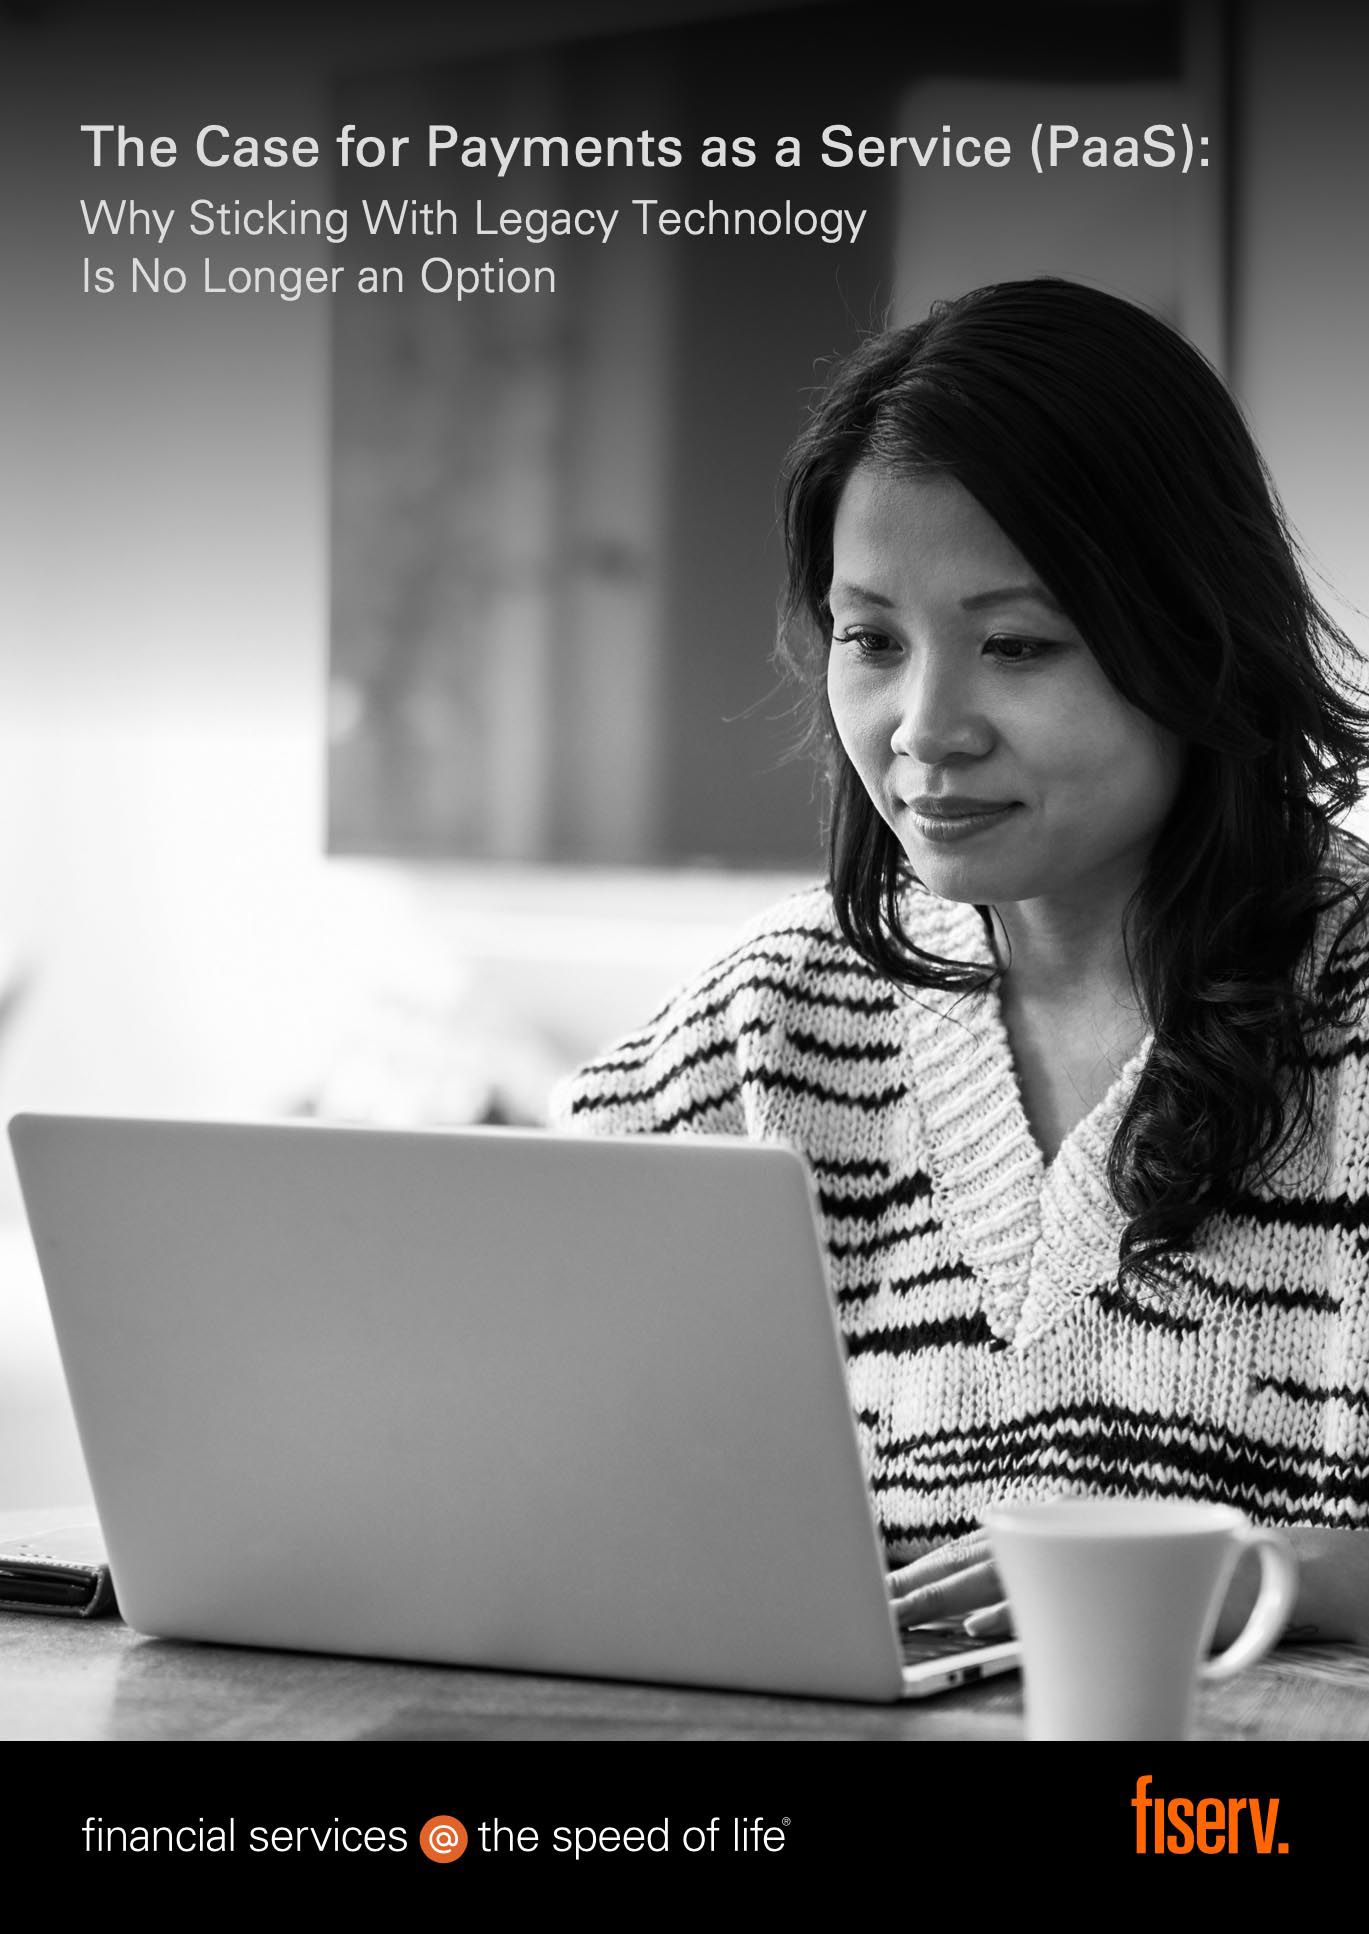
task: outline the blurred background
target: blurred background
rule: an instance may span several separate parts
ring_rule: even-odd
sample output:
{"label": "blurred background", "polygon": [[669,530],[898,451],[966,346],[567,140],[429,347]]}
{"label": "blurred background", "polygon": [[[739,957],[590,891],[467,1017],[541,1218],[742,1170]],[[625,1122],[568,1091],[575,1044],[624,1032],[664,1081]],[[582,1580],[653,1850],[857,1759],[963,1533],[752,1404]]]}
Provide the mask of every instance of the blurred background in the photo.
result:
{"label": "blurred background", "polygon": [[[417,1123],[540,1120],[552,1079],[652,1008],[770,898],[820,870],[820,795],[769,659],[783,562],[775,525],[775,472],[826,364],[865,331],[992,278],[1046,272],[1076,275],[1150,303],[1183,327],[1225,373],[1248,413],[1333,614],[1368,644],[1361,452],[1369,441],[1364,355],[1369,12],[1344,0],[1172,0],[943,8],[728,0],[595,0],[468,6],[102,5],[14,0],[0,7],[0,554],[0,1106],[17,1109]],[[550,300],[82,295],[81,258],[128,254],[85,237],[81,196],[350,205],[363,193],[511,207],[623,207],[614,245],[425,240],[418,253],[552,263],[560,286]],[[396,172],[348,183],[330,168],[331,131],[349,119],[362,128],[515,132],[752,134],[763,160],[747,170]],[[88,1495],[9,1161],[0,1170],[0,1502],[71,1503]],[[1185,119],[1211,138],[1207,171],[835,171],[818,165],[819,131],[1009,133],[1016,151],[1039,118],[1112,135]],[[202,124],[324,138],[317,171],[92,170],[82,121],[192,138]],[[677,204],[864,209],[859,241],[624,237],[637,195]],[[190,243],[183,227],[167,258],[278,263],[338,260],[320,240]],[[769,165],[775,136],[803,137],[802,169]]]}

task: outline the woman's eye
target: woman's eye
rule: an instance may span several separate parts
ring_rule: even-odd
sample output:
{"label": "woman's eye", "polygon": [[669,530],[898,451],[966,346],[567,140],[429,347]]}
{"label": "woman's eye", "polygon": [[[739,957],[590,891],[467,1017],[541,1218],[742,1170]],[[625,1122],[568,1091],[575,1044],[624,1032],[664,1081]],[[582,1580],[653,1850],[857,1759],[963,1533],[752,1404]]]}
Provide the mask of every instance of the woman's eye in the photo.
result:
{"label": "woman's eye", "polygon": [[858,627],[854,627],[834,636],[833,643],[851,647],[858,656],[869,658],[885,655],[892,648],[892,641],[884,635]]}
{"label": "woman's eye", "polygon": [[1016,664],[1040,658],[1053,649],[1053,640],[1006,634],[996,634],[985,640],[985,650],[991,652],[1003,663]]}

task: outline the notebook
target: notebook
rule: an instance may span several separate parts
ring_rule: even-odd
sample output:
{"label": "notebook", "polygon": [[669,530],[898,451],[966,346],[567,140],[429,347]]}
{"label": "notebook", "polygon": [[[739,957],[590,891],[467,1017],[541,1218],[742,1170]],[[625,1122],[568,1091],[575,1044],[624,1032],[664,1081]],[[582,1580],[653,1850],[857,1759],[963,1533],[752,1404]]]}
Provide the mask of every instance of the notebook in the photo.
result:
{"label": "notebook", "polygon": [[0,1610],[83,1618],[112,1614],[118,1609],[97,1520],[93,1515],[51,1523],[49,1514],[38,1512],[20,1533],[0,1538]]}
{"label": "notebook", "polygon": [[970,1647],[905,1668],[857,1443],[807,1168],[793,1151],[726,1138],[577,1138],[510,1129],[407,1132],[298,1124],[244,1125],[21,1115],[10,1134],[120,1608],[134,1628],[162,1637],[857,1700],[892,1700],[1015,1666],[1015,1644]]}

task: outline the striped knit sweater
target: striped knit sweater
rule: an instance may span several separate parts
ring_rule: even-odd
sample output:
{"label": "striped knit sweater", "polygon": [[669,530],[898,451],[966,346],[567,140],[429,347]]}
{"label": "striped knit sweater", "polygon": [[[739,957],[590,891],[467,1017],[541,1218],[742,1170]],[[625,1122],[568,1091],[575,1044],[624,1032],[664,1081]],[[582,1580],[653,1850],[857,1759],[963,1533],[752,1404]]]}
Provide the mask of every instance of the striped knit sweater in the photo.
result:
{"label": "striped knit sweater", "polygon": [[[1341,1021],[1316,1038],[1315,1134],[1272,1181],[1203,1223],[1192,1253],[1168,1268],[1164,1294],[1118,1287],[1118,1243],[1125,1219],[1107,1187],[1105,1165],[1114,1131],[1150,1046],[1148,1041],[1047,1165],[1025,1118],[997,995],[903,990],[878,977],[840,938],[827,890],[815,887],[784,900],[632,1037],[564,1083],[552,1101],[556,1125],[585,1133],[731,1133],[799,1149],[812,1172],[867,1479],[890,1555],[903,1556],[972,1528],[993,1503],[1062,1494],[1147,1494],[1225,1499],[1266,1524],[1369,1526],[1369,951],[1360,935],[1343,952]],[[925,949],[958,960],[987,959],[987,941],[975,909],[916,892],[904,918]]]}

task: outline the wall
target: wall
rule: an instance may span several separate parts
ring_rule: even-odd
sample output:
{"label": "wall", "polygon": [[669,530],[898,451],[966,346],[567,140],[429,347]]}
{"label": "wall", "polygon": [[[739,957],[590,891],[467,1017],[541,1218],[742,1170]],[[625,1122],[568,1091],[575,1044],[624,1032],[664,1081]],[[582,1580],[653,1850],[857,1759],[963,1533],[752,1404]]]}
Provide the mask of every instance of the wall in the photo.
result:
{"label": "wall", "polygon": [[[89,182],[75,128],[118,111],[133,126],[191,130],[210,118],[263,130],[324,126],[326,77],[311,41],[276,25],[213,36],[214,12],[196,8],[189,39],[176,44],[185,10],[159,8],[131,56],[126,29],[96,10],[56,62],[47,43],[11,27],[3,65],[3,221],[23,277],[7,278],[0,369],[9,439],[24,461],[4,468],[0,509],[10,551],[0,605],[0,933],[35,970],[34,991],[0,1068],[0,1103],[177,1112],[259,1112],[281,1104],[307,1079],[413,901],[438,903],[435,947],[511,957],[515,979],[546,980],[547,1025],[571,1053],[618,1014],[602,1014],[581,967],[548,963],[547,919],[579,921],[566,946],[580,961],[599,952],[585,914],[603,915],[602,949],[636,963],[622,997],[634,1007],[773,888],[769,881],[696,883],[448,874],[441,883],[321,860],[327,601],[327,337],[324,305],[147,304],[83,302],[71,291],[76,205]],[[397,61],[434,40],[432,8],[400,6],[385,33],[383,55]],[[371,31],[335,13],[329,43],[336,68],[378,56]],[[448,52],[493,39],[487,10],[461,9],[440,37]],[[565,19],[552,5],[505,9],[503,38],[533,37]],[[580,24],[624,22],[635,9],[603,0]],[[728,8],[683,4],[664,10],[681,17]],[[576,978],[585,1006],[566,998]]]}
{"label": "wall", "polygon": [[1369,647],[1369,554],[1364,541],[1369,410],[1365,319],[1369,312],[1369,254],[1364,241],[1364,207],[1369,185],[1369,10],[1351,0],[1319,0],[1293,9],[1271,0],[1244,8],[1247,24],[1237,82],[1239,161],[1236,182],[1236,253],[1232,294],[1233,364],[1237,388],[1294,523],[1315,565],[1333,588],[1326,601],[1362,646]]}

